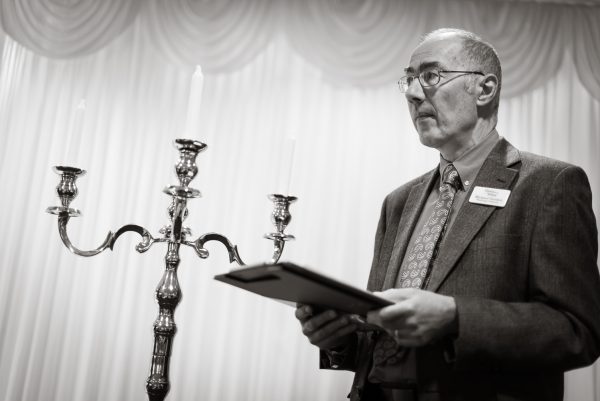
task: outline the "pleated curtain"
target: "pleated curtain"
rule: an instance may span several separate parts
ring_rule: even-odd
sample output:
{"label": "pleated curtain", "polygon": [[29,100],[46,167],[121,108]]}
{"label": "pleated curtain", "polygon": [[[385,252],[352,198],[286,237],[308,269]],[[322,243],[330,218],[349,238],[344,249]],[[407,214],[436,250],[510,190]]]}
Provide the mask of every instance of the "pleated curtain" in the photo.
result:
{"label": "pleated curtain", "polygon": [[[414,1],[232,0],[215,1],[155,0],[0,0],[0,292],[0,400],[144,400],[153,339],[152,324],[159,311],[153,293],[164,268],[165,248],[159,243],[141,256],[133,248],[140,238],[128,233],[118,240],[115,249],[89,259],[72,255],[59,240],[56,217],[44,213],[45,207],[58,205],[55,189],[59,178],[50,168],[55,165],[75,165],[89,172],[79,180],[79,195],[72,204],[84,214],[69,221],[69,236],[82,249],[96,248],[108,232],[128,223],[143,225],[155,235],[166,223],[170,199],[161,189],[176,182],[173,166],[178,156],[171,141],[184,135],[208,143],[208,149],[198,157],[199,174],[190,185],[202,191],[203,197],[190,202],[187,221],[193,238],[210,231],[227,235],[248,264],[269,260],[273,245],[261,236],[271,231],[269,192],[290,192],[300,198],[291,208],[293,219],[287,231],[298,238],[287,245],[283,257],[362,288],[366,284],[380,205],[387,192],[436,165],[439,154],[419,144],[404,98],[395,85],[421,35],[437,27],[462,27],[482,35],[499,49],[504,75],[498,131],[518,148],[571,162],[584,168],[591,182],[595,214],[600,214],[600,7],[597,2]],[[178,327],[171,364],[171,400],[345,400],[352,374],[318,370],[318,351],[303,337],[291,307],[231,288],[211,278],[232,268],[222,245],[209,243],[210,258],[201,261],[191,249],[182,249],[179,276],[184,296],[175,316]],[[600,370],[597,365],[567,373],[566,401],[600,401]],[[205,75],[202,86],[198,82],[197,64]]]}

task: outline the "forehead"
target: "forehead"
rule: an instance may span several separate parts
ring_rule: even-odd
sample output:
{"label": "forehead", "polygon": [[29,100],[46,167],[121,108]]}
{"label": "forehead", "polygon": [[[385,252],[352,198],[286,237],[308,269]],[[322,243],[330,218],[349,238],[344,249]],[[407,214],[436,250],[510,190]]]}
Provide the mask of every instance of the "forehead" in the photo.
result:
{"label": "forehead", "polygon": [[408,72],[417,72],[421,71],[425,68],[434,67],[438,67],[448,69],[455,69],[464,66],[464,62],[462,40],[456,37],[445,37],[428,40],[419,45],[414,51],[411,57],[409,65],[405,70]]}

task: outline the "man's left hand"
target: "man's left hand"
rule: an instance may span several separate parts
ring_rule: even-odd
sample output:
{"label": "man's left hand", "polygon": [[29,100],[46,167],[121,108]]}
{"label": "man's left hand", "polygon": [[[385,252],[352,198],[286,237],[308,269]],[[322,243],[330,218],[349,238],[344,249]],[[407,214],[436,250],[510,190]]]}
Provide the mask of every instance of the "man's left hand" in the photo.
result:
{"label": "man's left hand", "polygon": [[407,289],[392,289],[382,292],[373,293],[376,295],[396,303],[395,304],[368,313],[367,322],[380,326],[393,335],[399,345],[411,347],[426,345],[447,335],[456,334],[457,326],[456,305],[453,297],[443,295],[419,289],[405,288]]}

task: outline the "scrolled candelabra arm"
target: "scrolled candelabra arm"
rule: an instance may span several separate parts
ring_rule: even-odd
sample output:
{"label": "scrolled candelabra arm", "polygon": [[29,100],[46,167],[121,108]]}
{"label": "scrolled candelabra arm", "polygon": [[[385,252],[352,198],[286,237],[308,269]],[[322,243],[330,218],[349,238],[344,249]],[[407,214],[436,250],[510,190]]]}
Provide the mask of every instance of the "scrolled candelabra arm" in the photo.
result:
{"label": "scrolled candelabra arm", "polygon": [[240,256],[237,246],[233,244],[224,236],[220,234],[216,233],[208,233],[203,235],[194,241],[188,241],[183,244],[193,247],[200,258],[205,259],[209,257],[209,251],[203,247],[207,242],[214,241],[222,243],[225,247],[229,255],[229,259],[230,263],[236,262],[237,264],[241,266],[245,265]]}
{"label": "scrolled candelabra arm", "polygon": [[92,250],[81,250],[73,245],[67,233],[67,225],[70,218],[66,213],[58,216],[58,226],[60,238],[66,247],[73,253],[80,256],[89,257],[96,255],[107,249],[113,250],[117,239],[126,232],[136,232],[142,237],[142,241],[136,245],[135,249],[140,253],[146,252],[155,242],[164,242],[168,240],[163,238],[156,239],[144,228],[140,226],[131,224],[122,227],[114,233],[110,230],[106,237],[106,238],[100,246]]}
{"label": "scrolled candelabra arm", "polygon": [[68,236],[67,231],[67,225],[70,218],[68,214],[65,213],[58,216],[58,226],[60,237],[65,246],[73,253],[80,256],[89,257],[96,255],[102,252],[108,248],[112,249],[112,245],[114,242],[114,233],[110,231],[107,236],[103,243],[97,248],[92,250],[87,251],[81,250],[74,246]]}
{"label": "scrolled candelabra arm", "polygon": [[113,250],[116,239],[126,232],[133,232],[137,233],[142,237],[142,241],[137,244],[135,248],[137,252],[142,253],[146,252],[154,243],[161,242],[166,242],[169,240],[166,238],[154,238],[147,229],[137,225],[130,224],[122,227],[114,234],[110,245],[110,249]]}

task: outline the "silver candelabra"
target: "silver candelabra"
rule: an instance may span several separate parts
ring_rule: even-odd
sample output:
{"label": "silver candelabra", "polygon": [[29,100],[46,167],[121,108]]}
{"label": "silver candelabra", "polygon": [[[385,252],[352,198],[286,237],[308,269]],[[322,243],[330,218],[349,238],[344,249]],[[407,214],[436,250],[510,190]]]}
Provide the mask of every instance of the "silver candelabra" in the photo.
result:
{"label": "silver candelabra", "polygon": [[[200,190],[188,187],[198,172],[195,160],[198,154],[206,149],[207,145],[201,142],[188,139],[176,139],[174,143],[180,154],[179,162],[174,166],[180,184],[166,187],[162,191],[171,196],[172,200],[168,210],[171,223],[159,229],[160,237],[154,238],[146,228],[132,224],[123,226],[115,232],[109,232],[105,240],[98,248],[86,251],[76,248],[68,237],[67,226],[70,218],[81,216],[80,211],[69,206],[78,193],[76,182],[77,178],[85,174],[85,170],[73,167],[55,166],[54,171],[62,176],[56,189],[62,205],[47,208],[47,212],[58,216],[58,230],[63,243],[74,254],[89,257],[100,253],[108,248],[112,250],[117,239],[124,233],[130,231],[138,233],[143,240],[134,247],[140,253],[146,252],[154,243],[167,242],[167,252],[165,258],[165,271],[156,289],[156,296],[159,306],[159,312],[154,324],[154,343],[150,373],[146,383],[149,401],[163,401],[170,389],[169,372],[169,364],[174,337],[177,328],[174,319],[174,312],[181,298],[181,291],[177,276],[177,269],[180,261],[179,252],[181,245],[191,246],[200,258],[205,259],[209,257],[209,251],[203,247],[208,241],[217,241],[223,244],[228,251],[230,263],[235,262],[239,265],[245,265],[240,256],[236,245],[232,244],[225,236],[217,233],[207,233],[194,240],[187,240],[191,235],[191,230],[182,224],[188,214],[187,201],[201,196]],[[267,196],[274,204],[271,220],[277,230],[264,236],[273,241],[274,251],[269,263],[276,263],[280,258],[286,242],[295,238],[291,235],[285,234],[284,230],[291,220],[289,205],[298,198],[276,194]]]}

